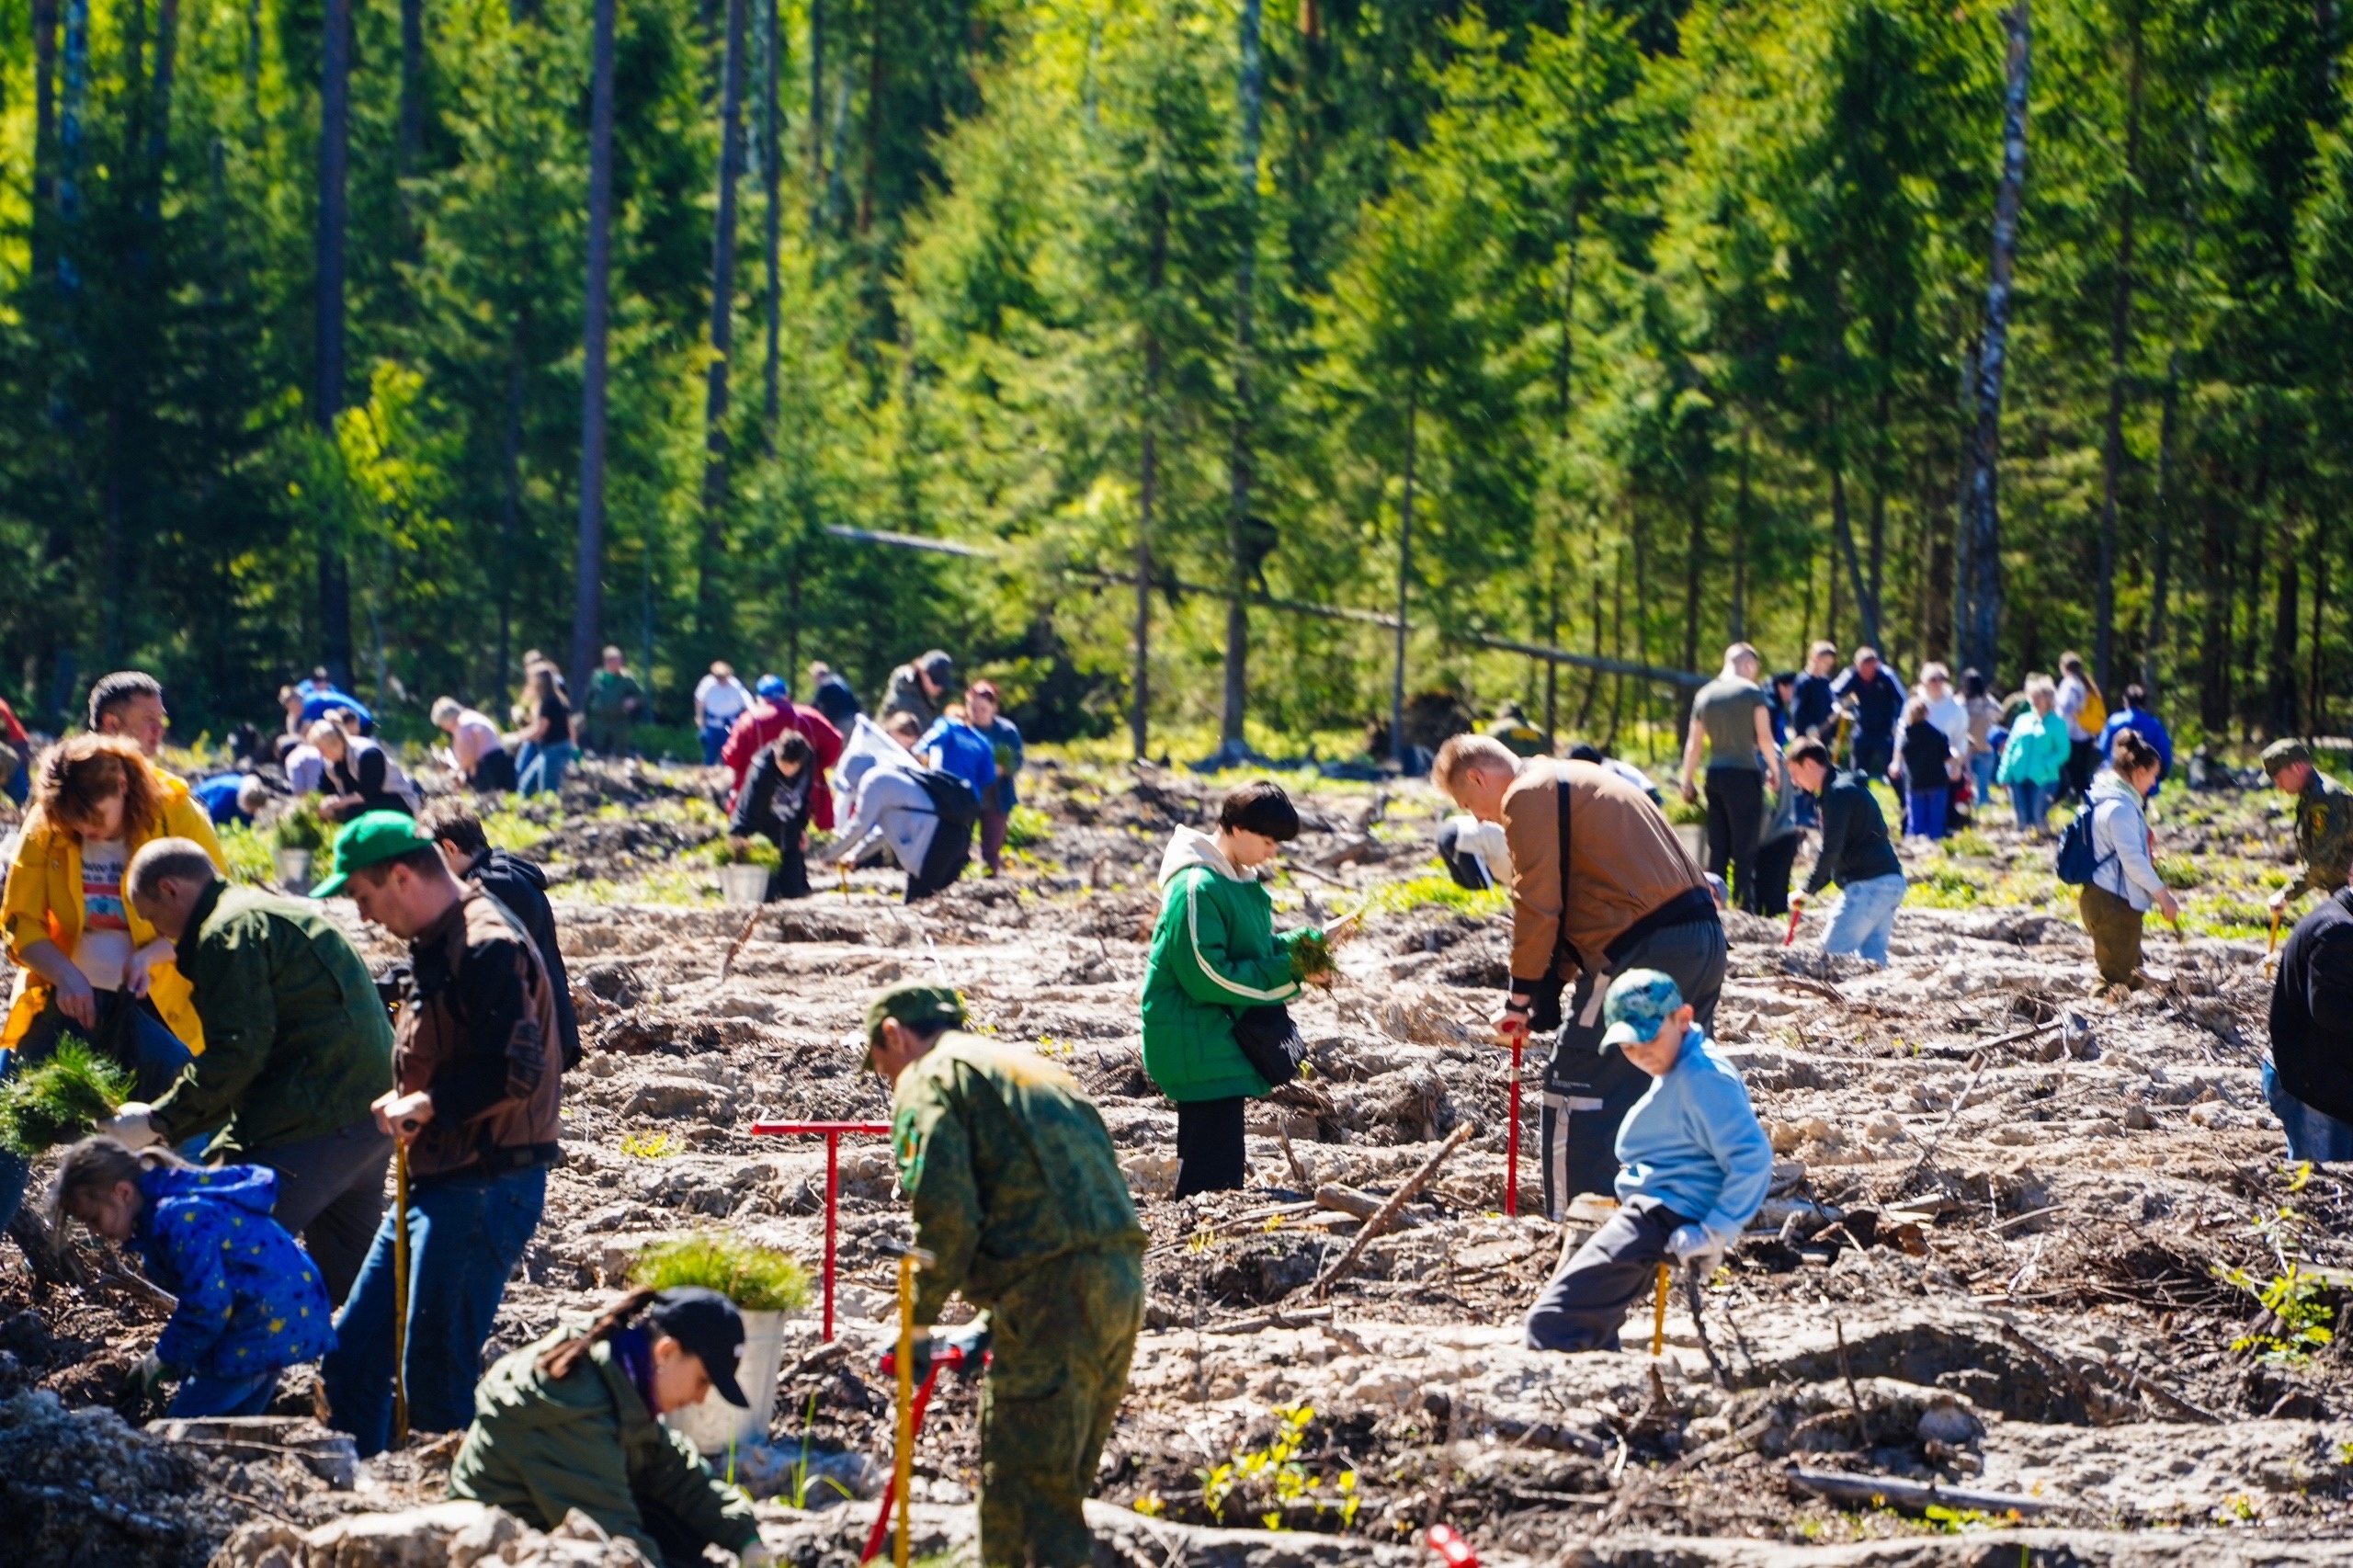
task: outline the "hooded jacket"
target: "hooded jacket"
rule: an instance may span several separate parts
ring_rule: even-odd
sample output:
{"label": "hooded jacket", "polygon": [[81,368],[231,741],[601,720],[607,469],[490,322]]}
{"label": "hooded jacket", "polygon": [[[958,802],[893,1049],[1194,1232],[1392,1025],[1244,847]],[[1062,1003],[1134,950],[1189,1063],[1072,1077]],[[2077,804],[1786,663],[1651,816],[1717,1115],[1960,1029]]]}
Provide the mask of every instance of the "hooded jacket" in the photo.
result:
{"label": "hooded jacket", "polygon": [[551,1378],[536,1365],[542,1354],[582,1331],[571,1324],[497,1360],[476,1386],[476,1415],[450,1471],[450,1495],[506,1509],[541,1529],[552,1528],[575,1506],[614,1536],[633,1540],[653,1563],[665,1559],[644,1522],[642,1499],[660,1506],[710,1541],[739,1554],[759,1538],[750,1504],[715,1478],[691,1441],[659,1423],[608,1343],[597,1343],[566,1378]]}
{"label": "hooded jacket", "polygon": [[208,1048],[153,1106],[154,1128],[170,1142],[221,1128],[209,1156],[248,1154],[323,1135],[368,1118],[372,1101],[391,1085],[392,1030],[371,975],[358,952],[319,903],[214,881],[198,898],[177,945],[178,960],[205,1028]]}
{"label": "hooded jacket", "polygon": [[2152,859],[2150,832],[2138,792],[2112,769],[2102,769],[2092,780],[2087,809],[2093,812],[2092,840],[2096,860],[2092,884],[2127,901],[2136,912],[2147,911],[2163,887]]}
{"label": "hooded jacket", "polygon": [[853,860],[878,836],[886,840],[902,868],[911,876],[919,875],[939,827],[939,818],[931,796],[918,778],[914,759],[869,767],[858,785],[850,820],[841,826],[831,852],[835,859]]}
{"label": "hooded jacket", "polygon": [[788,701],[761,700],[737,720],[722,748],[721,762],[729,768],[735,783],[728,803],[731,812],[741,798],[755,766],[770,746],[789,730],[800,733],[809,743],[817,761],[810,798],[812,824],[830,834],[835,826],[834,798],[825,775],[841,760],[845,743],[841,732],[818,711]]}
{"label": "hooded jacket", "polygon": [[317,1358],[335,1346],[330,1307],[320,1275],[307,1255],[271,1216],[277,1195],[277,1173],[262,1166],[229,1165],[210,1170],[172,1166],[147,1169],[140,1178],[143,1201],[131,1241],[149,1278],[177,1298],[177,1306],[153,1350],[160,1361],[196,1375],[246,1378]]}
{"label": "hooded jacket", "polygon": [[2353,889],[2340,888],[2299,921],[2284,946],[2269,1009],[2272,1063],[2283,1085],[2296,1099],[2340,1121],[2353,1122]]}
{"label": "hooded jacket", "polygon": [[1166,848],[1158,876],[1164,900],[1147,963],[1142,1003],[1143,1065],[1155,1085],[1179,1102],[1267,1095],[1270,1087],[1243,1054],[1233,1034],[1237,1009],[1285,1005],[1302,993],[1291,949],[1310,928],[1276,935],[1272,902],[1256,874],[1233,869],[1211,835],[1179,825]]}
{"label": "hooded jacket", "polygon": [[583,1054],[576,1015],[546,887],[545,871],[536,863],[507,851],[493,848],[475,857],[464,873],[508,911],[530,937],[546,971],[564,1071],[577,1067]]}
{"label": "hooded jacket", "polygon": [[2029,706],[2015,719],[1996,768],[1996,781],[2007,788],[2022,782],[2049,790],[2060,783],[2071,749],[2064,721],[2054,711],[2046,715]]}
{"label": "hooded jacket", "polygon": [[[84,915],[80,836],[37,810],[28,818],[0,906],[8,958],[20,963],[25,948],[46,938],[70,956],[81,936]],[[125,825],[126,861],[153,838],[179,835],[200,845],[224,877],[229,871],[207,810],[194,799],[186,781],[150,765],[162,801],[161,821],[152,832]],[[194,1052],[201,1053],[205,1040],[188,983],[175,961],[167,960],[152,968],[150,997],[167,1028]],[[0,1037],[0,1049],[11,1048],[23,1038],[49,1001],[53,990],[42,976],[26,967]],[[125,901],[133,948],[152,942],[158,933]]]}
{"label": "hooded jacket", "polygon": [[403,1094],[429,1090],[435,1113],[411,1145],[410,1169],[418,1181],[456,1175],[486,1176],[556,1160],[560,1153],[561,1058],[551,1049],[556,1017],[544,964],[517,918],[481,887],[470,884],[460,901],[409,942],[411,960],[396,1028],[393,1064],[395,1085]]}

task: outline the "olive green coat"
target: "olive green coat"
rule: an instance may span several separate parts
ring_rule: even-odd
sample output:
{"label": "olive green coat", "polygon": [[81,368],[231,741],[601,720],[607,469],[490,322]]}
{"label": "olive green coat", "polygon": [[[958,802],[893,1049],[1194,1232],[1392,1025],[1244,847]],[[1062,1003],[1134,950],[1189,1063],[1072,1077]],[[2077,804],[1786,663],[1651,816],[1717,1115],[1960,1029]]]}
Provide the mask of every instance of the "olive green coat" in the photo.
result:
{"label": "olive green coat", "polygon": [[153,1126],[172,1142],[221,1127],[207,1157],[249,1154],[331,1132],[369,1116],[371,1102],[392,1087],[392,1030],[366,963],[321,904],[215,881],[199,900],[176,949],[202,1026],[207,1046],[154,1106]]}
{"label": "olive green coat", "polygon": [[496,1361],[476,1387],[476,1415],[450,1471],[450,1495],[501,1507],[541,1529],[551,1528],[576,1507],[613,1535],[634,1540],[653,1563],[665,1561],[659,1547],[645,1528],[639,1498],[654,1502],[712,1543],[739,1553],[759,1538],[750,1503],[714,1476],[691,1441],[657,1422],[607,1343],[598,1343],[565,1379],[550,1378],[536,1366],[540,1355],[580,1331],[570,1324]]}

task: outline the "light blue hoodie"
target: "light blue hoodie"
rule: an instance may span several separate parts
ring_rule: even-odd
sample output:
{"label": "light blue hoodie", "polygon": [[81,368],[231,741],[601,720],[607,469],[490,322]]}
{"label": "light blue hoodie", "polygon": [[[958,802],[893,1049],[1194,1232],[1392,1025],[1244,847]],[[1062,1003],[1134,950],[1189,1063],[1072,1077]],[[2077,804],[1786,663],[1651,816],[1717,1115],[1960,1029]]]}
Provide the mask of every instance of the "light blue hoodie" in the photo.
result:
{"label": "light blue hoodie", "polygon": [[1621,1203],[1642,1195],[1656,1199],[1677,1212],[1695,1218],[1715,1241],[1729,1245],[1760,1208],[1770,1183],[1773,1158],[1770,1143],[1756,1115],[1737,1071],[1695,1023],[1688,1032],[1676,1062],[1628,1112],[1617,1138],[1616,1152],[1621,1166],[1615,1187]]}

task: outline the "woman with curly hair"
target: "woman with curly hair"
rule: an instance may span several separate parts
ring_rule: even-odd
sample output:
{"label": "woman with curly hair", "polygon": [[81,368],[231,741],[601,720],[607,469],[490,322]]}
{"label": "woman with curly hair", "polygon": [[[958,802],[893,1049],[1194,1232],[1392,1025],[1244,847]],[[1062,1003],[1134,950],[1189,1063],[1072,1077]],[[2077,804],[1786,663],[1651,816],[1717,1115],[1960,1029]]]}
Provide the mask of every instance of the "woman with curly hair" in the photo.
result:
{"label": "woman with curly hair", "polygon": [[[213,844],[203,809],[183,790],[170,790],[132,741],[116,737],[84,733],[53,746],[36,766],[30,807],[0,909],[8,957],[28,972],[0,1033],[0,1051],[10,1051],[8,1071],[47,1058],[66,1035],[77,1036],[134,1072],[137,1099],[159,1096],[203,1041],[189,984],[176,967],[174,949],[130,905],[121,884],[131,857],[150,840],[175,835]],[[22,1158],[0,1149],[0,1229],[14,1219],[28,1169]]]}

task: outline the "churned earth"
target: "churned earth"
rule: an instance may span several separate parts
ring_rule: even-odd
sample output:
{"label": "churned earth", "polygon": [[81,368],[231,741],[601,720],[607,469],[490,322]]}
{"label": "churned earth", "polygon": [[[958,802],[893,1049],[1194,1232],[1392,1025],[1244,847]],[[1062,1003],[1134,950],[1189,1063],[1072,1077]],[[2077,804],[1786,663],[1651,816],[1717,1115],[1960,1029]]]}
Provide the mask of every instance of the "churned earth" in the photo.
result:
{"label": "churned earth", "polygon": [[[1785,948],[1782,925],[1732,915],[1733,971],[1717,1020],[1780,1156],[1772,1199],[1692,1314],[1678,1289],[1654,1359],[1647,1309],[1630,1323],[1623,1354],[1560,1358],[1519,1347],[1519,1314],[1599,1210],[1539,1219],[1531,1104],[1521,1214],[1504,1213],[1509,1062],[1486,1031],[1507,948],[1500,899],[1454,890],[1431,854],[1439,807],[1428,788],[1294,781],[1310,823],[1275,891],[1299,920],[1367,909],[1337,986],[1295,1006],[1313,1072],[1250,1111],[1251,1187],[1211,1199],[1172,1200],[1174,1115],[1141,1071],[1136,1004],[1168,830],[1213,816],[1216,785],[1184,775],[1042,764],[1031,769],[1018,865],[909,909],[895,872],[864,871],[804,901],[746,910],[718,903],[717,813],[701,774],[588,767],[556,809],[494,816],[494,835],[548,858],[589,1057],[566,1084],[566,1159],[498,1323],[494,1350],[518,1346],[615,1291],[645,1241],[710,1224],[819,1259],[825,1182],[822,1141],[752,1135],[754,1120],[885,1119],[888,1101],[853,1044],[867,996],[893,981],[940,978],[963,990],[977,1027],[1059,1061],[1100,1104],[1151,1233],[1148,1323],[1097,1490],[1105,1562],[1433,1562],[1423,1532],[1447,1523],[1491,1563],[2340,1562],[2353,1527],[2353,1395],[2335,1334],[2353,1296],[2352,1195],[2335,1173],[2290,1165],[2258,1085],[2268,994],[2261,900],[2286,870],[2284,818],[2268,795],[2167,796],[2159,826],[2166,874],[2189,892],[2190,936],[2152,936],[2153,989],[2103,996],[2044,844],[1995,825],[1905,853],[1918,886],[1885,970],[1820,956],[1818,915]],[[0,1267],[0,1490],[35,1562],[268,1565],[627,1561],[627,1547],[440,1517],[320,1527],[438,1500],[452,1445],[445,1438],[353,1468],[317,1427],[283,1424],[267,1435],[142,1431],[115,1413],[163,1310],[120,1262],[84,1236],[36,1277],[12,1251]],[[907,1227],[881,1138],[842,1142],[837,1341],[822,1342],[814,1306],[787,1342],[769,1442],[733,1456],[789,1562],[854,1562],[889,1465],[892,1385],[876,1372]],[[976,1392],[944,1381],[916,1450],[917,1550],[970,1555]],[[1368,1245],[1363,1217],[1436,1159],[1436,1170]],[[312,1381],[290,1380],[279,1413],[313,1414]],[[394,947],[353,926],[376,962]]]}

